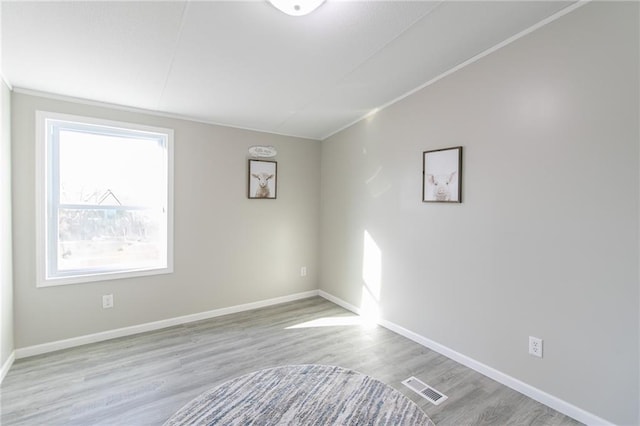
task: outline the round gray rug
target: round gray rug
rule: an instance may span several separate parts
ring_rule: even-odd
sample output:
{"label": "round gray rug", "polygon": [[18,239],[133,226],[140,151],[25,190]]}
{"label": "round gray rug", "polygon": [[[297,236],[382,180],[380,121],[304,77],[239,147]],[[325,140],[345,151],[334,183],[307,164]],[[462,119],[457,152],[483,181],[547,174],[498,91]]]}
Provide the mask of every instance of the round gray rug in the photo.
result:
{"label": "round gray rug", "polygon": [[188,425],[392,425],[416,425],[435,426],[425,413],[414,403],[398,391],[373,378],[354,371],[334,366],[311,365],[277,367],[252,373],[231,380],[195,398],[165,422],[165,426]]}

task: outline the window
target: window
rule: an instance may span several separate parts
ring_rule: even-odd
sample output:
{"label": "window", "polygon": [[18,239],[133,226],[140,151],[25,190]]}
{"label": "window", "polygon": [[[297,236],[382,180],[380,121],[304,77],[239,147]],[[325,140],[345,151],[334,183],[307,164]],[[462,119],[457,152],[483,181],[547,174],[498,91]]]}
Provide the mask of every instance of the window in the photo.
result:
{"label": "window", "polygon": [[37,111],[37,215],[38,287],[172,272],[172,154],[173,130]]}

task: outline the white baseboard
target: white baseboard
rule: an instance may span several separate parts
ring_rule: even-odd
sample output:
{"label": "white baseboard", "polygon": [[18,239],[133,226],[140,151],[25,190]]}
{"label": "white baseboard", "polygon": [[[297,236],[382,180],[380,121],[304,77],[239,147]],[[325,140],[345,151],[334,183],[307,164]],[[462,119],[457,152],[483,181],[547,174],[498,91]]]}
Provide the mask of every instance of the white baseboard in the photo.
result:
{"label": "white baseboard", "polygon": [[0,385],[9,371],[9,370],[13,364],[14,360],[15,362],[16,354],[13,350],[7,359],[2,366],[1,370],[0,371]]}
{"label": "white baseboard", "polygon": [[319,296],[336,304],[358,315],[361,315],[361,309],[333,295],[322,290],[318,291]]}
{"label": "white baseboard", "polygon": [[[378,324],[385,328],[439,353],[500,383],[523,394],[572,418],[587,425],[600,426],[613,426],[613,424],[591,413],[504,373],[469,357],[385,319],[379,319]],[[318,295],[344,308],[357,314],[361,313],[359,308],[341,299],[322,290],[318,290]]]}
{"label": "white baseboard", "polygon": [[240,305],[239,305],[178,317],[126,327],[78,337],[21,348],[15,350],[15,358],[19,359],[88,344],[141,333],[216,317],[260,308],[297,300],[313,297],[319,295],[318,290],[304,292]]}

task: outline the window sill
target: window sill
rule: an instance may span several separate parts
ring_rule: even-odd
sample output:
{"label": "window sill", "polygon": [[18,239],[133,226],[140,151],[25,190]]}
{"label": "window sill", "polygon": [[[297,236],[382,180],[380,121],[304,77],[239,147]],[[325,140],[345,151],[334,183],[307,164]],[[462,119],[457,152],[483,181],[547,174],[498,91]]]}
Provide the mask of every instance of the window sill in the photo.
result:
{"label": "window sill", "polygon": [[41,278],[38,280],[37,287],[40,288],[77,284],[83,284],[93,282],[133,278],[147,276],[169,274],[173,273],[173,267],[169,267],[167,268],[162,268],[135,270],[111,272],[88,273],[83,275],[78,275],[47,279]]}

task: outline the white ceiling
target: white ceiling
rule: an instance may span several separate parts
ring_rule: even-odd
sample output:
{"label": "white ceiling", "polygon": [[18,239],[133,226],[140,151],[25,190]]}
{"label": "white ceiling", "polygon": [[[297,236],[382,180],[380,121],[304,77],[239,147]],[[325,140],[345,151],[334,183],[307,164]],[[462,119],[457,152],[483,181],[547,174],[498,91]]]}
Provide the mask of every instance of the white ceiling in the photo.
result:
{"label": "white ceiling", "polygon": [[312,14],[304,17],[293,17],[283,14],[265,1],[152,1],[132,2],[110,1],[15,2],[2,0],[2,74],[13,87],[167,113],[206,122],[315,139],[323,139],[458,65],[569,6],[572,2],[518,1],[351,1],[329,0]]}

